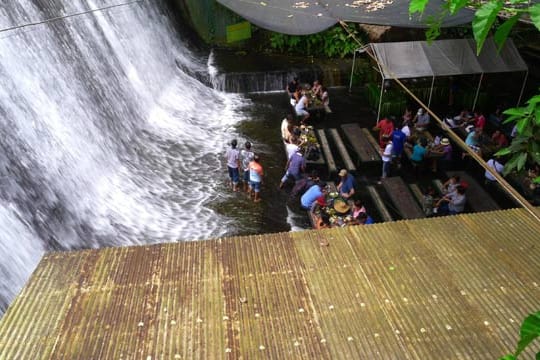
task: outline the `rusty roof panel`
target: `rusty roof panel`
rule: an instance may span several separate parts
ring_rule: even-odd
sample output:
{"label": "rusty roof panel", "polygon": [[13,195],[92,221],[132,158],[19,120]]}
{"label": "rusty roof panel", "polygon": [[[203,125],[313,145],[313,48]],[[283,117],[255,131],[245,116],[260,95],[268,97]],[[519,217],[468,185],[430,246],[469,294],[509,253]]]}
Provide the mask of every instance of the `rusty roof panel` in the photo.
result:
{"label": "rusty roof panel", "polygon": [[522,209],[510,210],[324,230],[262,235],[193,242],[46,254],[26,286],[0,321],[0,359],[27,358],[208,359],[257,358],[296,359],[373,358],[396,359],[493,359],[511,351],[517,342],[520,323],[525,315],[538,309],[540,269],[540,254],[536,249],[540,225]]}

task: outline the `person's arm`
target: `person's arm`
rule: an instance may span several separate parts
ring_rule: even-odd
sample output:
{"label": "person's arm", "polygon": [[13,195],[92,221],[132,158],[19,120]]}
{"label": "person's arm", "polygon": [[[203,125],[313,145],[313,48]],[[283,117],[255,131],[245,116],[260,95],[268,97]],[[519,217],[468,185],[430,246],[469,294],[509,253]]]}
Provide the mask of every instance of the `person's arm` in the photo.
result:
{"label": "person's arm", "polygon": [[[387,145],[386,145],[383,151],[383,156],[387,156],[387,157],[392,155],[391,152],[391,147],[390,147]],[[388,153],[385,151],[389,150],[389,152]]]}
{"label": "person's arm", "polygon": [[448,179],[447,181],[443,183],[442,187],[444,188],[442,189],[447,189],[450,183],[451,179]]}
{"label": "person's arm", "polygon": [[339,193],[343,184],[343,180],[342,182],[341,180],[337,186],[337,189]]}

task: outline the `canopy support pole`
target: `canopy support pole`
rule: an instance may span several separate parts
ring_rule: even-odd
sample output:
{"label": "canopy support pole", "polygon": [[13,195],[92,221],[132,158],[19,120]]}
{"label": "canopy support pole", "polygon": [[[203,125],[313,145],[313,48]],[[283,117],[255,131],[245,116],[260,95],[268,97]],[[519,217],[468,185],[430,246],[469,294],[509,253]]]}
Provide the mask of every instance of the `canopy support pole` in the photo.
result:
{"label": "canopy support pole", "polygon": [[349,86],[349,92],[351,92],[352,88],[353,77],[355,66],[356,54],[358,50],[359,49],[355,49],[353,56],[353,60],[351,72]]}
{"label": "canopy support pole", "polygon": [[528,69],[525,73],[524,81],[522,86],[521,89],[520,94],[517,103],[516,107],[517,106],[518,108],[521,102],[521,99],[524,92],[525,87],[527,79],[528,79]]}
{"label": "canopy support pole", "polygon": [[432,92],[433,92],[435,76],[433,76],[432,79],[431,87],[428,101],[428,108],[429,108],[431,103],[432,97]]}
{"label": "canopy support pole", "polygon": [[480,89],[483,78],[484,73],[481,73],[478,85],[472,108],[472,111],[474,111],[476,106],[477,101],[479,94]]}
{"label": "canopy support pole", "polygon": [[380,123],[379,122],[381,109],[383,93],[384,91],[384,84],[385,80],[384,75],[383,77],[381,72],[381,79],[382,77],[381,84],[381,88],[379,102],[377,115],[376,124]]}

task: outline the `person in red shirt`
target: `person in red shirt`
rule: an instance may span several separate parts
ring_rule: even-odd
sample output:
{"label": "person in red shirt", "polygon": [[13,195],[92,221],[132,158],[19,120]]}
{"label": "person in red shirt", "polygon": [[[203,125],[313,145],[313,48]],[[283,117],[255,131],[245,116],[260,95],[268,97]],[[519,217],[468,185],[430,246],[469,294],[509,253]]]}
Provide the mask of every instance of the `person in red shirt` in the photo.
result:
{"label": "person in red shirt", "polygon": [[508,141],[504,133],[499,130],[496,130],[493,134],[491,138],[491,141],[495,144],[498,149],[504,147],[508,146]]}
{"label": "person in red shirt", "polygon": [[376,126],[375,125],[374,130],[379,131],[379,142],[381,149],[385,148],[386,143],[387,142],[383,141],[383,137],[391,137],[394,130],[394,124],[392,120],[385,117],[384,118],[380,120]]}
{"label": "person in red shirt", "polygon": [[482,112],[480,111],[475,111],[474,114],[474,124],[476,128],[479,128],[484,129],[484,128],[486,124],[486,119]]}

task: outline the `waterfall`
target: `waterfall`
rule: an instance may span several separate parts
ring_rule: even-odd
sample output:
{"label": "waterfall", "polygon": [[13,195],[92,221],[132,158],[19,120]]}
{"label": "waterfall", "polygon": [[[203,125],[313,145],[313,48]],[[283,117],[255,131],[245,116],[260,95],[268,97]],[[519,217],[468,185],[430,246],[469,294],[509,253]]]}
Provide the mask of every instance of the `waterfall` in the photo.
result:
{"label": "waterfall", "polygon": [[252,93],[284,91],[286,86],[294,77],[298,77],[302,84],[312,84],[314,80],[321,80],[326,87],[339,87],[348,86],[351,67],[351,61],[326,62],[308,63],[307,59],[296,59],[297,63],[291,65],[286,63],[283,59],[279,58],[274,61],[270,58],[260,64],[260,59],[244,58],[220,50],[219,55],[221,66],[216,65],[216,52],[212,51],[209,58],[210,73],[205,73],[204,77],[197,73],[193,75],[217,90],[234,93]]}
{"label": "waterfall", "polygon": [[[176,30],[164,4],[158,0],[142,2],[0,33],[0,228],[0,313],[4,310],[24,284],[45,251],[90,248],[209,238],[225,235],[232,221],[216,213],[207,205],[222,197],[219,191],[223,181],[214,174],[223,169],[222,152],[227,141],[235,134],[234,126],[239,120],[247,99],[210,88],[191,74],[208,74],[207,55],[191,50]],[[0,30],[116,4],[113,0],[17,0],[0,10]]]}

